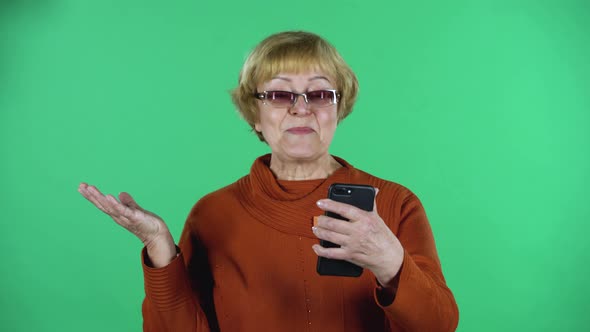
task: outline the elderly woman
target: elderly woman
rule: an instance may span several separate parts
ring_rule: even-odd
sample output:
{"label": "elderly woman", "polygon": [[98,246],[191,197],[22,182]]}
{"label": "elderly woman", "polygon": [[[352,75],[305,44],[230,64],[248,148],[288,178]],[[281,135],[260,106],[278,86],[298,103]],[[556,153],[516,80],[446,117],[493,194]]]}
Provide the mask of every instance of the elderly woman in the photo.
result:
{"label": "elderly woman", "polygon": [[[190,212],[177,247],[165,223],[156,215],[140,207],[128,193],[121,193],[118,200],[111,195],[104,195],[95,187],[82,183],[79,188],[80,193],[119,224],[137,236],[145,246],[142,255],[146,296],[143,305],[144,331],[452,331],[457,327],[458,311],[453,295],[445,283],[428,220],[419,199],[403,186],[376,177],[355,168],[344,160],[328,153],[338,123],[352,111],[358,88],[356,77],[331,44],[317,35],[305,32],[284,32],[267,37],[250,54],[240,74],[238,87],[232,93],[234,103],[261,140],[267,143],[272,153],[255,159],[249,174],[230,185],[207,195],[198,201]],[[378,189],[373,211],[367,212],[350,205],[326,199],[328,187],[334,183],[367,184]],[[358,278],[319,275],[316,271],[317,256],[349,261],[367,270]],[[319,246],[319,238],[341,245],[335,248]],[[326,210],[350,219],[345,221],[324,216]]]}

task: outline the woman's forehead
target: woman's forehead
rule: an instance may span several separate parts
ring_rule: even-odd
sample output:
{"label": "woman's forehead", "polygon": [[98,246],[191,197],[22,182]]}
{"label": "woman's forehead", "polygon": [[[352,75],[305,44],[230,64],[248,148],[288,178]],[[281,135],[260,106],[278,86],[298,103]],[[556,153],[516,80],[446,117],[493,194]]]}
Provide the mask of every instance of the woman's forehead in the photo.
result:
{"label": "woman's forehead", "polygon": [[275,80],[288,82],[301,81],[323,81],[332,82],[328,75],[321,72],[311,71],[306,73],[280,73],[271,78],[269,81],[273,81]]}
{"label": "woman's forehead", "polygon": [[272,77],[265,81],[261,82],[259,87],[264,86],[268,87],[270,85],[290,85],[297,86],[320,85],[326,87],[332,87],[332,79],[327,75],[321,72],[317,72],[313,72],[301,73],[280,73]]}

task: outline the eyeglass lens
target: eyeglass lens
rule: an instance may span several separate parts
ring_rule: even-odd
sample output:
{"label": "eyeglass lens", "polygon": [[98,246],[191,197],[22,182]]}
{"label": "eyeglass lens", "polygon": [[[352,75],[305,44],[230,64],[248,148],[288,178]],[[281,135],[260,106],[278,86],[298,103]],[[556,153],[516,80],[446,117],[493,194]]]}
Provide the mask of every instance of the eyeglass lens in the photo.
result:
{"label": "eyeglass lens", "polygon": [[310,106],[319,107],[328,106],[335,103],[335,92],[328,90],[319,90],[315,91],[311,91],[304,94],[297,94],[292,92],[286,91],[266,91],[266,100],[274,106],[279,107],[290,107],[295,104],[296,101],[299,96],[303,98],[307,97],[307,102]]}

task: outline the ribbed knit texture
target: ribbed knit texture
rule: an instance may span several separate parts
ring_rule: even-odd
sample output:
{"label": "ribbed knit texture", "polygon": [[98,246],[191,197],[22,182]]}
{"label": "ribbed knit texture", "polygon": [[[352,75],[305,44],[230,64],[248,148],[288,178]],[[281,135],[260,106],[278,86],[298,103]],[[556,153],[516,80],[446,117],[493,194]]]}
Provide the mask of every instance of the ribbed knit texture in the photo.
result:
{"label": "ribbed knit texture", "polygon": [[[322,331],[451,331],[457,326],[458,311],[452,294],[445,284],[429,224],[421,204],[414,194],[398,184],[380,179],[356,169],[342,159],[335,157],[342,166],[326,179],[299,181],[277,180],[269,167],[270,155],[265,155],[255,161],[249,174],[228,186],[205,196],[194,206],[188,218],[179,243],[181,255],[167,266],[159,269],[144,267],[146,298],[143,307],[145,331]],[[379,303],[377,293],[382,291],[371,272],[366,269],[360,278],[319,276],[315,271],[317,258],[310,246],[319,241],[311,231],[313,217],[324,213],[314,203],[326,197],[329,186],[334,183],[368,184],[380,188],[376,201],[379,214],[400,241],[405,250],[403,267],[400,272],[398,289],[393,303]]]}
{"label": "ribbed knit texture", "polygon": [[[314,215],[319,215],[324,212],[314,205],[319,200],[326,197],[330,183],[350,183],[350,173],[352,166],[342,159],[336,158],[343,167],[335,171],[328,179],[304,181],[281,181],[277,181],[269,167],[270,155],[266,155],[256,160],[251,169],[250,176],[241,179],[237,182],[243,208],[259,221],[270,227],[282,232],[314,239],[316,238],[311,231],[312,221],[310,217],[310,212]],[[280,184],[288,187],[284,190]]]}

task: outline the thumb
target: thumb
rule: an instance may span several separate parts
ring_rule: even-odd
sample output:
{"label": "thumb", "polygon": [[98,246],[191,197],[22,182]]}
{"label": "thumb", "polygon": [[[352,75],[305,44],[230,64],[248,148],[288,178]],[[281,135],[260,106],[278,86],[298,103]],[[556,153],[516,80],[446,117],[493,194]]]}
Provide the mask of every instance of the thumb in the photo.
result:
{"label": "thumb", "polygon": [[122,192],[118,195],[121,202],[123,204],[129,207],[137,209],[141,209],[141,208],[131,196],[131,195],[125,192]]}
{"label": "thumb", "polygon": [[374,199],[373,212],[378,213],[377,208],[377,203],[376,198],[379,192],[379,188],[375,188],[375,194]]}

